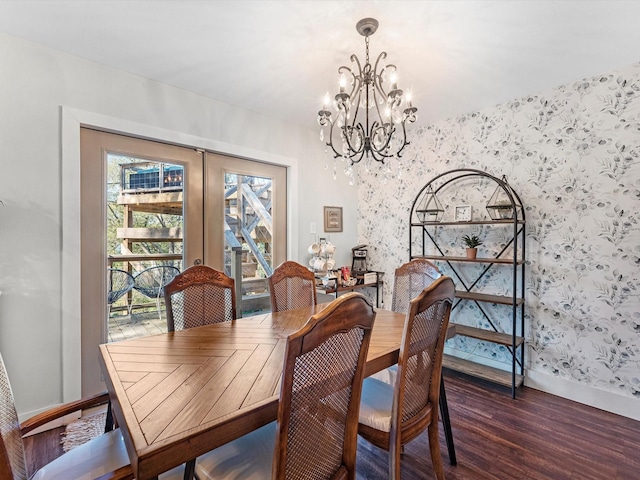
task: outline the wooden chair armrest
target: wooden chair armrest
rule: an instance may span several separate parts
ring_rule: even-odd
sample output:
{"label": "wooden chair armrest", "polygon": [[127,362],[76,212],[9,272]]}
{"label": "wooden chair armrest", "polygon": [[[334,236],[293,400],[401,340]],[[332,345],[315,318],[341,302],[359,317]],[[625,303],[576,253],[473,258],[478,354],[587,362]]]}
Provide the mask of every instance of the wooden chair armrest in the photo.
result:
{"label": "wooden chair armrest", "polygon": [[116,470],[112,472],[107,473],[97,478],[96,480],[133,480],[134,476],[132,468],[129,464]]}
{"label": "wooden chair armrest", "polygon": [[77,411],[105,404],[110,400],[107,391],[90,397],[58,406],[31,417],[21,424],[20,429],[23,436],[35,429],[52,421]]}

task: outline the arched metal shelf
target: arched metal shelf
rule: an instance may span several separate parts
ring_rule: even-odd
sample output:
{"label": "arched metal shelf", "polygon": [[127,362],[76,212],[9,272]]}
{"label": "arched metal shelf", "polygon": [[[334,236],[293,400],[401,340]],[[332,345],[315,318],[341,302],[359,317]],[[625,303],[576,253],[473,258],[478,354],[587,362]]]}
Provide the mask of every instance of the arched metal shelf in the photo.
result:
{"label": "arched metal shelf", "polygon": [[[447,264],[458,284],[454,309],[464,301],[473,301],[492,329],[485,329],[456,323],[457,334],[505,346],[511,357],[510,371],[496,368],[449,355],[445,355],[444,367],[510,387],[514,399],[517,388],[524,382],[524,327],[525,305],[524,297],[526,256],[525,245],[526,228],[525,211],[519,196],[508,183],[505,177],[501,179],[483,171],[472,169],[454,169],[435,176],[418,192],[411,207],[409,219],[409,243],[410,259],[422,257]],[[421,221],[418,215],[419,207],[424,208],[426,196],[442,194],[459,186],[461,181],[484,182],[482,191],[493,189],[500,194],[510,202],[511,218],[503,219],[481,218],[469,221]],[[479,226],[513,227],[512,236],[501,249],[496,249],[494,256],[472,259],[447,254],[446,248],[439,243],[438,229],[459,229],[463,231],[474,225]],[[490,269],[509,266],[512,279],[510,295],[496,295],[482,292],[480,286]],[[485,306],[489,304],[510,306],[510,331],[501,331]],[[465,281],[460,272],[460,266],[468,263],[485,264],[472,281]],[[450,205],[442,207],[437,199],[439,215]]]}

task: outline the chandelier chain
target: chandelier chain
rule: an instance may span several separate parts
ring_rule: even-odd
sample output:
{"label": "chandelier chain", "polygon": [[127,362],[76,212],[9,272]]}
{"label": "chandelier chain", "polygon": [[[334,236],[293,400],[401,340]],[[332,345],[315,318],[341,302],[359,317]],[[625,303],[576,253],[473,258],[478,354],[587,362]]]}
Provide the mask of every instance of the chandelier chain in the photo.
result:
{"label": "chandelier chain", "polygon": [[369,41],[370,37],[368,35],[365,37],[366,55],[366,59],[365,63],[368,64],[369,64]]}

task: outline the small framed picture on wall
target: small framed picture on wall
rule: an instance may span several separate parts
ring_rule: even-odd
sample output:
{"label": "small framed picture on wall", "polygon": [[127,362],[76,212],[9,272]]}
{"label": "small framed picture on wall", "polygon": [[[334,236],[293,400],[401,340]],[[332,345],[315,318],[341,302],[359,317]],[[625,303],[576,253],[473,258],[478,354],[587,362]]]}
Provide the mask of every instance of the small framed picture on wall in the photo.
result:
{"label": "small framed picture on wall", "polygon": [[324,206],[324,232],[343,232],[342,207],[330,206]]}

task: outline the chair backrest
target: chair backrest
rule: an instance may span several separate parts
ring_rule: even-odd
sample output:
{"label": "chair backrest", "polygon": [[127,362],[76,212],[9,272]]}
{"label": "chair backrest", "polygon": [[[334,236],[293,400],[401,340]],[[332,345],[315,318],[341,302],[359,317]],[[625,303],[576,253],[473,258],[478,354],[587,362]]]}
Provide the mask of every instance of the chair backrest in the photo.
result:
{"label": "chair backrest", "polygon": [[164,293],[164,286],[168,284],[174,277],[180,273],[180,270],[176,267],[164,265],[153,266],[142,271],[134,277],[134,284],[133,288],[148,297],[153,299],[162,298]]}
{"label": "chair backrest", "polygon": [[311,306],[317,304],[317,297],[315,285],[315,276],[311,271],[301,264],[291,261],[286,261],[275,269],[273,273],[268,279],[271,305],[272,312],[276,312],[293,309],[306,306]]}
{"label": "chair backrest", "polygon": [[134,277],[128,271],[112,268],[107,269],[107,304],[110,305],[114,303],[133,288],[134,284]]}
{"label": "chair backrest", "polygon": [[405,314],[409,311],[409,307],[410,301],[416,297],[424,288],[432,284],[434,281],[442,276],[437,267],[431,262],[423,258],[416,258],[402,265],[395,270],[393,295],[392,298],[392,311]]}
{"label": "chair backrest", "polygon": [[25,480],[28,478],[26,467],[24,448],[17,413],[15,409],[14,399],[5,367],[1,354],[0,355],[0,478],[11,480]]}
{"label": "chair backrest", "polygon": [[303,328],[290,336],[287,340],[278,414],[278,422],[272,479],[295,478],[309,478],[304,472],[314,472],[316,478],[355,478],[355,465],[359,406],[365,365],[373,322],[376,314],[370,301],[361,294],[352,292],[338,298],[323,310],[311,317]]}
{"label": "chair backrest", "polygon": [[[451,308],[455,293],[455,287],[451,278],[443,275],[410,302],[410,308],[406,318],[398,361],[398,379],[395,385],[390,444],[396,444],[399,449],[400,435],[403,427],[410,423],[416,435],[425,428],[416,428],[421,425],[421,421],[428,417],[430,406],[432,414],[431,422],[437,422],[437,414],[444,344],[448,327]],[[427,426],[429,422],[422,422],[423,427]],[[407,439],[403,438],[401,442],[406,443]]]}
{"label": "chair backrest", "polygon": [[197,265],[188,268],[176,276],[164,288],[168,331],[181,330],[199,326],[233,320],[236,318],[236,299],[234,279],[229,277],[224,273],[204,265]]}

